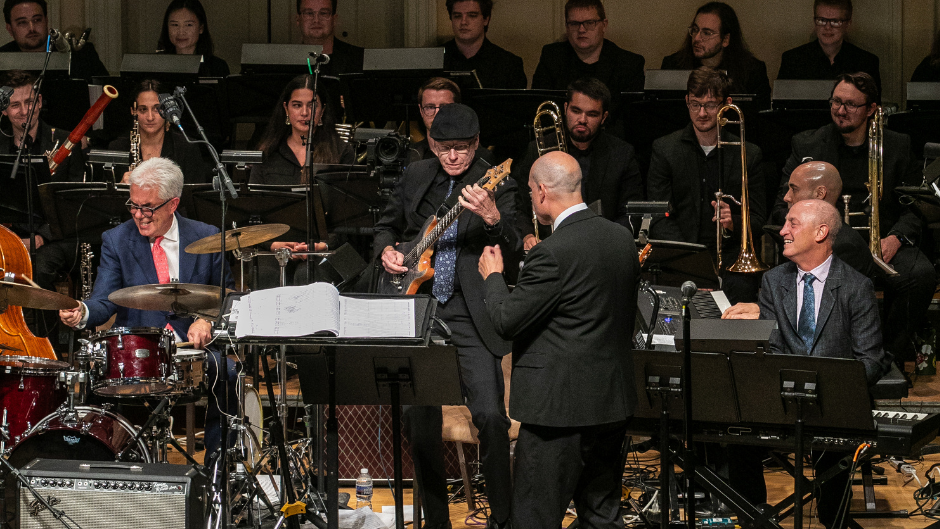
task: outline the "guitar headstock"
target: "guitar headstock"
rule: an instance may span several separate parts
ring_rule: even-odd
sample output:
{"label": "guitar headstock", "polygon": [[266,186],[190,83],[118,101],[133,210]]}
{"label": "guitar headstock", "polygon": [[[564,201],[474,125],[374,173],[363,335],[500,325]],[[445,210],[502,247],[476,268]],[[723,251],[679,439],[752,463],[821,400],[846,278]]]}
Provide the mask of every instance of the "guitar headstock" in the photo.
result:
{"label": "guitar headstock", "polygon": [[510,173],[510,167],[513,160],[511,159],[507,159],[502,163],[489,169],[486,173],[483,179],[486,182],[481,185],[482,189],[493,190],[499,185],[503,185],[505,179]]}

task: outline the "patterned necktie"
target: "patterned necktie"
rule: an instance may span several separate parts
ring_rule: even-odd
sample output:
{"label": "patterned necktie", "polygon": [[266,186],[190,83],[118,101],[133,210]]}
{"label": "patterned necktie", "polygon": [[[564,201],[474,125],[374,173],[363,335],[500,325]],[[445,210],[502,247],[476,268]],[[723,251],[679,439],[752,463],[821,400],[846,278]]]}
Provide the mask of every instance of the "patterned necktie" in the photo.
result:
{"label": "patterned necktie", "polygon": [[161,246],[161,243],[165,236],[157,236],[152,247],[152,253],[159,284],[165,284],[170,283],[170,277],[166,253]]}
{"label": "patterned necktie", "polygon": [[[456,219],[439,238],[436,244],[435,272],[432,293],[441,303],[446,303],[453,294],[457,249],[456,245],[458,221]],[[451,179],[447,197],[453,192],[455,180]]]}
{"label": "patterned necktie", "polygon": [[816,279],[811,273],[806,273],[803,277],[804,284],[802,306],[798,323],[798,334],[806,346],[807,354],[812,350],[813,341],[816,328],[815,303],[814,287],[813,284]]}

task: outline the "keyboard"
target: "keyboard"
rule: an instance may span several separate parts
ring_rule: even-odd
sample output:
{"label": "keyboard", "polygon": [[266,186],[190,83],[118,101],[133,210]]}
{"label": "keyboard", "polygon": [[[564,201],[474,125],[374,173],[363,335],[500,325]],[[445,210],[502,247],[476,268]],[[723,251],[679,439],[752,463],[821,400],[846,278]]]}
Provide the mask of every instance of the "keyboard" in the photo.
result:
{"label": "keyboard", "polygon": [[[681,340],[683,336],[681,314],[681,289],[677,287],[672,287],[653,285],[652,289],[659,295],[660,305],[658,316],[653,326],[653,334],[662,337],[656,339],[655,349],[659,350],[672,351],[676,350],[674,343],[669,343],[668,337],[673,337],[673,342]],[[690,311],[692,319],[720,319],[722,313],[730,305],[723,291],[697,291],[691,301]],[[635,335],[635,345],[639,348],[645,348],[644,328],[649,328],[649,323],[652,316],[654,299],[648,292],[641,290],[638,297],[637,326],[637,331]]]}

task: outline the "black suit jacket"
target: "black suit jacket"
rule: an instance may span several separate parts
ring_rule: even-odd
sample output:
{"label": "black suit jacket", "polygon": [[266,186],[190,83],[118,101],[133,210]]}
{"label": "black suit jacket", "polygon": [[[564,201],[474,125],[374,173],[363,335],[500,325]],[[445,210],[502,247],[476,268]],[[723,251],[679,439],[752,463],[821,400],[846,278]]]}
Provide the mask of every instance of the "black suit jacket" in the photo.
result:
{"label": "black suit jacket", "polygon": [[623,421],[632,415],[637,400],[630,349],[637,301],[639,265],[632,232],[585,209],[573,214],[564,220],[552,236],[533,248],[528,255],[514,290],[510,294],[502,274],[490,274],[486,281],[486,299],[489,315],[500,335],[513,341],[512,390],[510,396],[510,415],[523,423],[557,427],[578,427]]}
{"label": "black suit jacket", "polygon": [[522,58],[496,45],[484,37],[484,41],[477,54],[469,58],[464,57],[453,39],[444,44],[445,53],[444,70],[449,71],[475,71],[483,88],[526,89],[528,81],[524,70]]}
{"label": "black suit jacket", "polygon": [[621,92],[643,92],[645,77],[644,71],[645,59],[640,55],[623,49],[605,38],[602,46],[599,60],[593,64],[586,64],[577,55],[574,49],[567,40],[550,44],[544,46],[532,82],[532,89],[567,90],[568,85],[573,81],[582,77],[595,77],[607,85],[614,97]]}
{"label": "black suit jacket", "polygon": [[879,61],[877,56],[860,48],[845,40],[833,63],[826,56],[817,39],[783,53],[777,79],[834,80],[839,74],[848,73],[865,72],[873,77],[880,90],[881,84]]}
{"label": "black suit jacket", "polygon": [[347,43],[334,37],[333,42],[333,52],[330,56],[330,61],[328,64],[321,66],[321,75],[328,76],[337,76],[343,73],[361,73],[363,70],[364,52],[364,48]]}
{"label": "black suit jacket", "polygon": [[[771,90],[765,63],[753,56],[749,56],[740,64],[729,64],[724,61],[717,68],[727,71],[732,83],[732,94],[755,94],[759,108],[770,108]],[[674,70],[695,69],[701,66],[701,62],[693,57],[693,62],[684,65],[682,50],[663,58],[660,69],[667,70]]]}
{"label": "black suit jacket", "polygon": [[[516,183],[510,178],[506,178],[505,184],[496,188],[496,203],[502,217],[497,229],[484,229],[485,222],[478,216],[465,211],[460,217],[458,223],[456,272],[461,289],[476,328],[490,352],[502,357],[511,351],[509,342],[499,337],[486,313],[483,297],[483,280],[478,271],[478,260],[485,246],[499,244],[507,258],[508,263],[518,262],[521,254],[521,240],[515,228],[514,211],[516,200]],[[436,158],[412,163],[406,169],[391,195],[382,216],[375,226],[374,250],[377,259],[385,248],[416,239],[427,218],[417,213],[423,198],[428,191],[440,167],[440,163]],[[469,170],[479,174],[476,179],[482,178],[485,171],[480,167],[488,164],[480,162],[473,164]],[[459,177],[462,181],[466,173]]]}
{"label": "black suit jacket", "polygon": [[[668,217],[655,219],[651,227],[651,237],[658,239],[698,243],[702,208],[712,208],[710,201],[703,203],[701,192],[702,177],[699,173],[699,162],[705,155],[690,123],[686,128],[675,132],[654,141],[650,166],[647,178],[647,198],[653,201],[670,201],[674,213]],[[766,219],[765,193],[761,151],[757,146],[746,142],[749,199],[752,233],[757,236]],[[728,146],[723,158],[723,191],[739,199],[741,195],[741,180],[740,149],[736,146]],[[740,207],[729,201],[735,226],[733,238],[739,240],[741,221]],[[737,141],[737,137],[729,134],[726,141]],[[717,156],[716,152],[712,151],[711,156]]]}
{"label": "black suit jacket", "polygon": [[[884,172],[883,197],[880,203],[882,239],[890,234],[900,235],[914,243],[919,240],[924,223],[911,208],[902,206],[894,191],[895,187],[903,185],[919,185],[921,178],[918,164],[913,160],[910,136],[884,129],[883,164]],[[868,174],[849,174],[840,163],[839,147],[843,144],[843,139],[833,123],[819,129],[801,132],[792,138],[792,152],[783,169],[783,176],[774,208],[773,218],[785,218],[786,204],[783,199],[786,193],[790,175],[804,157],[810,157],[815,161],[824,161],[832,164],[840,171],[844,188],[851,182],[858,183],[867,182]],[[852,205],[859,203],[866,197],[853,194]],[[844,206],[840,197],[836,207],[841,211]],[[852,211],[860,211],[857,206]]]}
{"label": "black suit jacket", "polygon": [[[590,158],[590,169],[588,175],[582,175],[582,197],[588,205],[600,199],[603,217],[629,227],[629,220],[625,213],[626,202],[643,200],[643,184],[634,149],[630,144],[605,132],[601,131],[592,143]],[[522,236],[533,234],[534,227],[531,221],[531,197],[528,190],[529,173],[538,156],[536,145],[533,140],[528,146],[525,158],[513,166],[513,177],[519,184],[520,213],[517,218]]]}
{"label": "black suit jacket", "polygon": [[763,276],[759,302],[761,319],[777,321],[778,328],[772,332],[769,343],[772,352],[777,353],[853,359],[859,360],[864,363],[869,384],[876,382],[890,367],[891,357],[882,349],[882,337],[879,314],[872,284],[870,280],[843,262],[834,255],[821,300],[812,349],[808,352],[797,331],[797,265],[790,261],[774,268]]}

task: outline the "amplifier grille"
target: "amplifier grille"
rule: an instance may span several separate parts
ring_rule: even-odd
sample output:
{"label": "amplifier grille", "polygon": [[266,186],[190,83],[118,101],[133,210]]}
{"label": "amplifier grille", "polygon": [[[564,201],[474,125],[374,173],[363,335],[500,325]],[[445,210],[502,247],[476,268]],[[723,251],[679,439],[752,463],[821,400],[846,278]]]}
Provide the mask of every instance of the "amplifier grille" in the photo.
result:
{"label": "amplifier grille", "polygon": [[[185,495],[147,494],[115,491],[38,489],[37,491],[48,499],[59,500],[54,507],[63,511],[77,524],[84,529],[124,527],[131,529],[186,529],[186,499]],[[24,488],[20,491],[19,511],[20,529],[61,529],[62,525],[44,508],[35,516],[30,513],[34,510],[30,505],[36,500],[29,491]]]}

